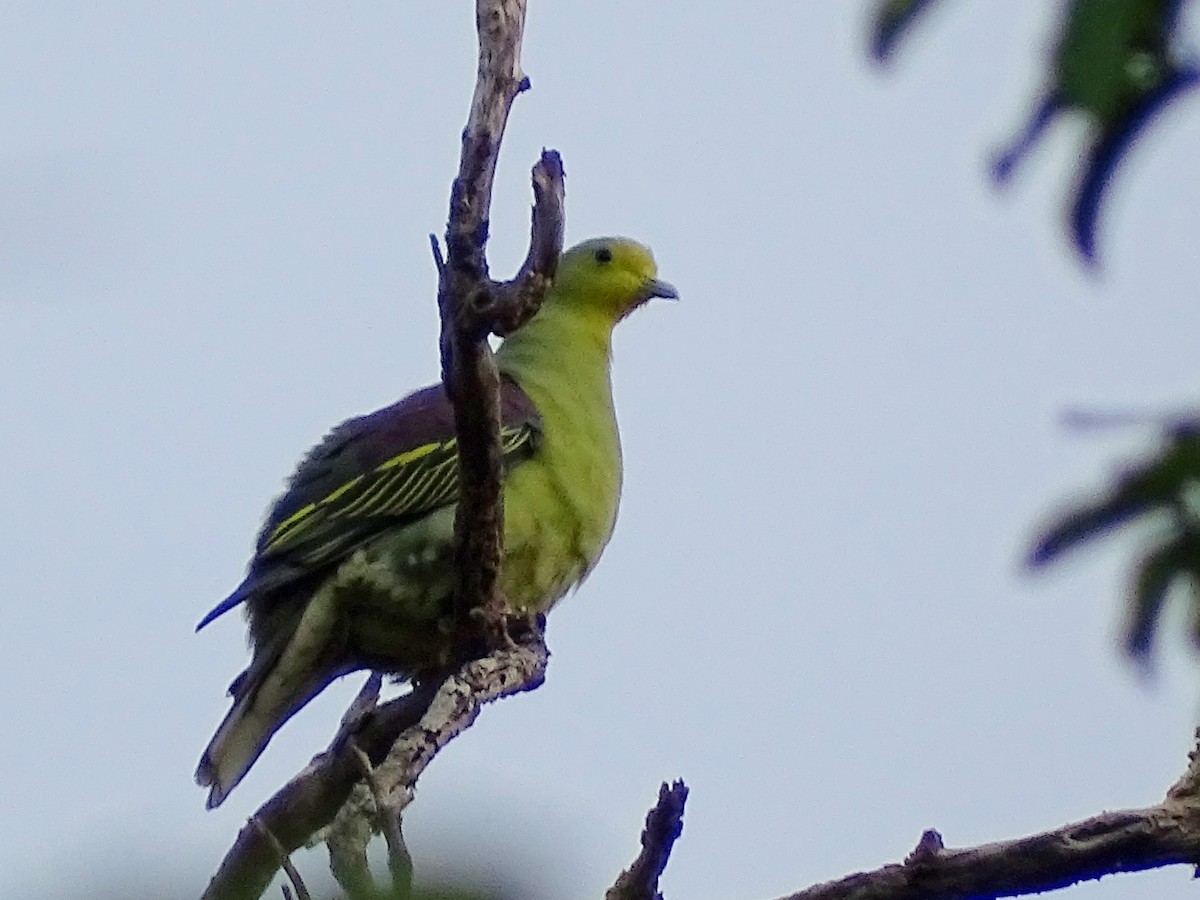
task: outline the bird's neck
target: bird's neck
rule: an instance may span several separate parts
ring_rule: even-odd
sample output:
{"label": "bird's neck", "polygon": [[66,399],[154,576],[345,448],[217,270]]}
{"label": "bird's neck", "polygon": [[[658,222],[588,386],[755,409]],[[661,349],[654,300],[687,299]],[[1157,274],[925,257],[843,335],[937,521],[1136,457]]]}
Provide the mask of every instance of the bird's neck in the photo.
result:
{"label": "bird's neck", "polygon": [[600,402],[605,411],[612,413],[610,371],[612,320],[601,313],[587,308],[552,302],[546,304],[533,319],[505,340],[497,352],[497,363],[501,372],[514,378],[539,406],[545,392],[550,391],[558,401],[569,400],[573,394],[579,401]]}

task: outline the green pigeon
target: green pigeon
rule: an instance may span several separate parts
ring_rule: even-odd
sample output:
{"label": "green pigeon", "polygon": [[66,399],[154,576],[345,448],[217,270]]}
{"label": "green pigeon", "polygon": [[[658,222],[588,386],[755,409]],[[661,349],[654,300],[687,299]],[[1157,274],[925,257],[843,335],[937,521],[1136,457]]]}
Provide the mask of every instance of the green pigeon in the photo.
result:
{"label": "green pigeon", "polygon": [[[441,383],[421,389],[387,408],[342,423],[304,457],[265,519],[245,580],[200,623],[197,630],[242,603],[246,605],[253,659],[229,688],[234,703],[201,756],[195,780],[209,789],[208,808],[220,805],[263,751],[274,732],[337,677],[365,668],[408,678],[438,666],[450,652],[448,628],[455,582],[453,534],[458,487],[457,450],[452,407]],[[620,498],[622,458],[610,380],[612,330],[621,319],[652,298],[677,298],[675,288],[660,279],[649,248],[627,238],[609,237],[584,241],[564,254],[539,313],[502,342],[495,356],[501,379],[501,441],[504,464],[504,554],[498,588],[520,614],[545,613],[592,570],[613,533]]]}

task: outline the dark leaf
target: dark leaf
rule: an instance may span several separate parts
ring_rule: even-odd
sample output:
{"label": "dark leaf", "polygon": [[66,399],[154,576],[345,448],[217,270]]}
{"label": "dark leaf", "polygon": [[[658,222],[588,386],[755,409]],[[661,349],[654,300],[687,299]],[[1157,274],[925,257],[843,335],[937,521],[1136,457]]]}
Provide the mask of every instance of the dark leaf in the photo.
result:
{"label": "dark leaf", "polygon": [[1074,197],[1070,214],[1070,229],[1074,244],[1086,263],[1096,264],[1096,228],[1102,201],[1118,167],[1127,152],[1153,118],[1174,100],[1184,95],[1197,84],[1200,74],[1196,69],[1190,67],[1171,71],[1155,89],[1135,100],[1123,117],[1103,126],[1091,146],[1081,169],[1081,175]]}
{"label": "dark leaf", "polygon": [[996,154],[991,167],[992,178],[997,185],[1004,185],[1009,181],[1016,167],[1025,157],[1060,109],[1061,103],[1057,95],[1051,95],[1040,102],[1024,128],[1014,137],[1010,143]]}
{"label": "dark leaf", "polygon": [[1039,568],[1053,561],[1065,552],[1090,539],[1101,537],[1123,524],[1150,511],[1162,502],[1149,497],[1132,495],[1112,494],[1097,502],[1078,506],[1070,510],[1058,519],[1038,537],[1027,558],[1027,565],[1032,568]]}
{"label": "dark leaf", "polygon": [[1144,557],[1135,573],[1123,637],[1124,650],[1136,661],[1143,664],[1150,656],[1159,618],[1168,593],[1173,583],[1186,569],[1188,547],[1186,540],[1176,540],[1155,549]]}
{"label": "dark leaf", "polygon": [[888,62],[899,40],[909,31],[920,15],[934,5],[935,0],[881,0],[872,19],[871,40],[871,55],[879,62]]}
{"label": "dark leaf", "polygon": [[1189,485],[1200,480],[1200,439],[1191,423],[1181,422],[1168,426],[1167,444],[1161,454],[1144,464],[1131,467],[1121,474],[1112,488],[1097,500],[1081,504],[1069,510],[1042,533],[1036,541],[1027,561],[1030,567],[1036,568],[1051,562],[1064,552],[1087,540],[1101,536],[1134,518],[1159,508],[1177,508]]}

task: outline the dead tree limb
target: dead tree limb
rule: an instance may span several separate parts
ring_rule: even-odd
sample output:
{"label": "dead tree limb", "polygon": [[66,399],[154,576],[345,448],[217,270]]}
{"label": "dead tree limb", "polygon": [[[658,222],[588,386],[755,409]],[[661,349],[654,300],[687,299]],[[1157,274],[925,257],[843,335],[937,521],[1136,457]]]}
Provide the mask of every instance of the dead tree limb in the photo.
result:
{"label": "dead tree limb", "polygon": [[939,832],[928,830],[904,862],[806,888],[782,900],[985,900],[1050,891],[1116,873],[1142,871],[1176,864],[1197,865],[1200,861],[1200,744],[1190,753],[1188,769],[1157,806],[1105,813],[1040,834],[968,848],[946,848]]}
{"label": "dead tree limb", "polygon": [[[470,662],[439,681],[431,680],[417,685],[413,692],[365,711],[357,718],[346,718],[329,747],[263,805],[251,818],[262,823],[288,854],[308,844],[311,838],[332,822],[363,775],[355,749],[357,745],[377,768],[396,746],[409,755],[417,768],[413,780],[445,745],[474,721],[485,703],[539,686],[544,677],[549,654],[540,632],[532,630],[518,637],[516,646]],[[280,867],[280,853],[252,822],[243,828],[203,896],[203,900],[253,900],[261,896]]]}
{"label": "dead tree limb", "polygon": [[641,849],[633,864],[620,875],[612,888],[606,893],[605,900],[663,900],[658,888],[658,882],[667,864],[672,847],[682,832],[682,819],[688,791],[684,783],[678,780],[671,784],[662,783],[656,805],[648,813],[641,837]]}
{"label": "dead tree limb", "polygon": [[[460,493],[455,522],[457,580],[454,609],[460,621],[477,609],[494,629],[505,621],[505,603],[496,590],[502,552],[503,512],[501,501],[502,457],[500,447],[499,378],[486,337],[491,333],[506,334],[535,314],[554,274],[563,241],[563,170],[557,153],[544,151],[532,174],[535,199],[530,250],[518,276],[507,284],[491,280],[486,255],[492,189],[499,150],[511,106],[517,95],[530,86],[519,61],[525,18],[525,0],[476,0],[476,17],[479,45],[477,78],[468,121],[463,133],[459,172],[452,185],[446,234],[447,258],[439,267],[438,303],[441,319],[442,376],[454,408],[459,447],[458,460]],[[484,634],[485,644],[496,646],[495,634]]]}

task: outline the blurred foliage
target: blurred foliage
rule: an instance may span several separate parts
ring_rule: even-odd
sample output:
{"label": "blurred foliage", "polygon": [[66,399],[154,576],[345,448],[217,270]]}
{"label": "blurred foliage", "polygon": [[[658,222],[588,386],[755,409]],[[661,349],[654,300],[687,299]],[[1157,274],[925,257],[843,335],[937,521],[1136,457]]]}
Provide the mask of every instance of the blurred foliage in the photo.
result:
{"label": "blurred foliage", "polygon": [[1125,650],[1139,663],[1149,662],[1164,605],[1173,588],[1183,588],[1190,606],[1192,640],[1200,647],[1200,418],[1185,418],[1168,423],[1160,449],[1124,467],[1108,485],[1089,498],[1068,508],[1040,534],[1027,560],[1032,568],[1044,567],[1072,549],[1091,542],[1137,520],[1156,513],[1164,528],[1134,567],[1131,579],[1123,639]]}
{"label": "blurred foliage", "polygon": [[[98,870],[93,869],[84,882],[68,881],[54,868],[41,883],[29,884],[5,896],[21,897],[30,900],[155,900],[195,900],[205,886],[194,878],[154,865],[140,868],[128,857],[116,851]],[[515,900],[539,894],[532,889],[533,883],[516,876],[510,870],[467,864],[450,868],[440,867],[435,875],[407,891],[387,888],[391,878],[384,867],[374,866],[377,886],[372,888],[369,900]],[[318,863],[315,873],[305,874],[306,888],[313,900],[347,900],[346,894]],[[262,896],[268,900],[283,900],[286,891],[295,900],[298,894],[285,876],[279,873]]]}
{"label": "blurred foliage", "polygon": [[[1079,154],[1079,171],[1069,206],[1069,234],[1082,259],[1090,265],[1096,262],[1096,229],[1105,193],[1127,151],[1159,112],[1198,83],[1200,71],[1177,53],[1176,30],[1185,0],[1068,0],[1062,5],[1053,52],[1047,62],[1043,90],[1026,125],[994,161],[992,172],[997,184],[1005,183],[1053,119],[1064,110],[1084,114],[1091,125]],[[878,4],[871,26],[871,48],[876,60],[889,60],[899,40],[935,0],[884,0]]]}
{"label": "blurred foliage", "polygon": [[[193,900],[199,891],[183,889],[173,890],[160,887],[144,887],[134,882],[106,885],[90,885],[85,889],[22,895],[32,900],[107,900]],[[401,894],[379,891],[372,895],[371,900],[512,900],[528,894],[506,892],[501,893],[454,885],[416,888],[413,892]],[[310,885],[309,889],[313,900],[344,900],[345,895],[335,888],[319,889]],[[296,892],[289,886],[286,895],[280,886],[271,888],[262,897],[282,900],[287,895],[296,900]]]}
{"label": "blurred foliage", "polygon": [[890,60],[898,42],[909,30],[921,13],[933,5],[936,0],[882,0],[872,19],[871,48],[872,56],[881,63]]}

